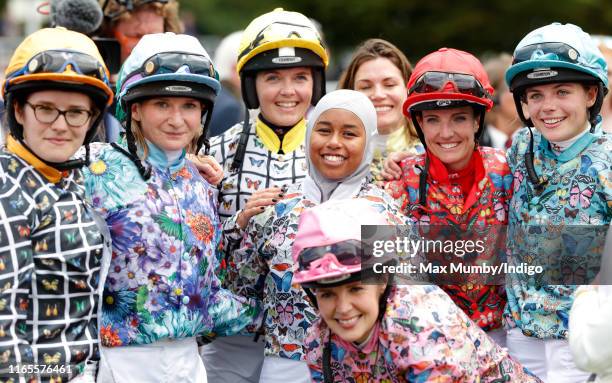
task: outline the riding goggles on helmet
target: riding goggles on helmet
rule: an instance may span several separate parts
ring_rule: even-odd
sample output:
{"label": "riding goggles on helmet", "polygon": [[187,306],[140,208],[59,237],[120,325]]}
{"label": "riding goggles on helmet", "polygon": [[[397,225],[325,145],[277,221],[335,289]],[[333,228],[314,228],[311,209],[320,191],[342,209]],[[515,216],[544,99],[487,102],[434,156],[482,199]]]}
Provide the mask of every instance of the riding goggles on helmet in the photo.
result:
{"label": "riding goggles on helmet", "polygon": [[430,71],[423,74],[409,90],[409,93],[424,93],[443,92],[447,84],[449,83],[453,84],[456,92],[471,95],[477,97],[488,97],[489,95],[478,80],[474,76],[467,74],[453,73]]}
{"label": "riding goggles on helmet", "polygon": [[336,260],[341,264],[345,266],[353,266],[361,264],[365,257],[369,258],[368,254],[364,251],[364,244],[358,240],[349,240],[329,245],[316,247],[306,248],[298,255],[299,270],[307,270],[313,262],[322,258],[327,254],[331,254],[335,256]]}
{"label": "riding goggles on helmet", "polygon": [[567,44],[559,42],[548,42],[546,43],[540,43],[528,45],[520,48],[514,52],[512,64],[513,65],[526,61],[537,59],[541,59],[567,62],[577,64],[580,57],[579,52],[571,46]]}
{"label": "riding goggles on helmet", "polygon": [[282,39],[295,38],[319,41],[320,44],[322,44],[320,37],[317,33],[317,31],[310,26],[286,22],[277,21],[268,25],[258,32],[255,37],[248,46],[239,53],[238,60],[262,44],[270,41]]}
{"label": "riding goggles on helmet", "polygon": [[98,60],[87,54],[74,51],[59,51],[48,50],[39,53],[33,56],[26,64],[22,72],[15,75],[41,73],[64,73],[69,65],[74,72],[84,75],[96,78],[108,84],[108,80],[105,69]]}
{"label": "riding goggles on helmet", "polygon": [[141,75],[141,79],[148,76],[170,73],[175,73],[181,68],[186,66],[191,74],[204,75],[213,78],[218,79],[218,75],[214,69],[212,62],[206,57],[202,55],[191,54],[175,52],[163,52],[155,55],[147,59],[139,69],[134,71],[127,77],[125,81],[137,75]]}

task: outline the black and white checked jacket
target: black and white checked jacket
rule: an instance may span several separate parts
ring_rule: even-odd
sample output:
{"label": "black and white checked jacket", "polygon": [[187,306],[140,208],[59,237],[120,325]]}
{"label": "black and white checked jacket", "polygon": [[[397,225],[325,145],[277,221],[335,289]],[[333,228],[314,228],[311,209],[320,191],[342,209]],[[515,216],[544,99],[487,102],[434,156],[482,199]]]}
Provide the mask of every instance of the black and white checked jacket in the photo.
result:
{"label": "black and white checked jacket", "polygon": [[22,375],[8,374],[16,365],[59,365],[75,374],[87,364],[99,360],[97,316],[100,296],[101,265],[105,251],[104,237],[91,208],[82,200],[85,196],[81,171],[73,171],[56,184],[51,183],[36,169],[21,158],[4,148],[0,153],[0,381],[27,382],[32,376],[42,381],[52,380],[48,375]]}

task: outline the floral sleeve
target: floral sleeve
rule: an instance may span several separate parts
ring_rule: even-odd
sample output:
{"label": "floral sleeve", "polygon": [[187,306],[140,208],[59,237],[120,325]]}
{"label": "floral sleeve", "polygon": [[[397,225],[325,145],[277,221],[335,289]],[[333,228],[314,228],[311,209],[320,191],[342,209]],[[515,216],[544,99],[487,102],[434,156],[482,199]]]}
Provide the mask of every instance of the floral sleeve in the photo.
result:
{"label": "floral sleeve", "polygon": [[[227,336],[237,334],[246,327],[259,327],[262,317],[261,300],[252,296],[242,294],[242,291],[231,291],[222,287],[222,282],[221,278],[218,274],[219,270],[225,270],[218,263],[218,257],[213,257],[215,263],[210,271],[211,285],[212,294],[209,309],[209,314],[213,318],[214,322],[213,332],[217,335],[222,336]],[[215,247],[222,252],[222,241],[221,224],[217,228],[219,234],[215,236],[219,246]],[[216,209],[214,209],[214,214],[217,215]],[[219,222],[218,215],[215,221]]]}

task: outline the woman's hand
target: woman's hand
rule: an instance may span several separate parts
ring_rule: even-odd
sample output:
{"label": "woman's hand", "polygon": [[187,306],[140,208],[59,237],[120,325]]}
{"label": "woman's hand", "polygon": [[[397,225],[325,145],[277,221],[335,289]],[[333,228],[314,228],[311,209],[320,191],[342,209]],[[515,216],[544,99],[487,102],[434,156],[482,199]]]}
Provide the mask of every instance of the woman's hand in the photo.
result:
{"label": "woman's hand", "polygon": [[251,218],[255,215],[259,214],[264,211],[266,206],[274,205],[285,196],[285,188],[274,187],[261,190],[256,192],[251,195],[247,202],[239,213],[236,222],[241,229],[245,229]]}
{"label": "woman's hand", "polygon": [[385,160],[381,174],[388,182],[393,180],[400,179],[402,172],[401,168],[399,165],[404,159],[409,157],[412,155],[407,152],[391,152]]}
{"label": "woman's hand", "polygon": [[212,185],[218,185],[222,181],[224,174],[223,170],[219,164],[214,157],[210,156],[188,154],[187,159],[191,161],[195,165],[199,172],[206,181]]}

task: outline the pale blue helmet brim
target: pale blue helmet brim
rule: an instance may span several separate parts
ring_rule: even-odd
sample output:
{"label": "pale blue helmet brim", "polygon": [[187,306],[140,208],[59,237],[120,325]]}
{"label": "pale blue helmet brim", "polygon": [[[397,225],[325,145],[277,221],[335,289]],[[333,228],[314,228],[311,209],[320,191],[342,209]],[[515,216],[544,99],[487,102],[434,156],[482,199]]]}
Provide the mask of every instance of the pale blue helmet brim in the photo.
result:
{"label": "pale blue helmet brim", "polygon": [[[506,71],[505,76],[506,84],[510,87],[513,79],[519,74],[523,72],[531,72],[537,68],[548,68],[552,69],[557,68],[565,68],[585,73],[593,77],[593,81],[601,81],[606,87],[608,82],[606,78],[602,79],[596,71],[587,68],[583,66],[567,62],[555,60],[532,60],[513,65]],[[554,77],[552,77],[550,82],[554,82]]]}

